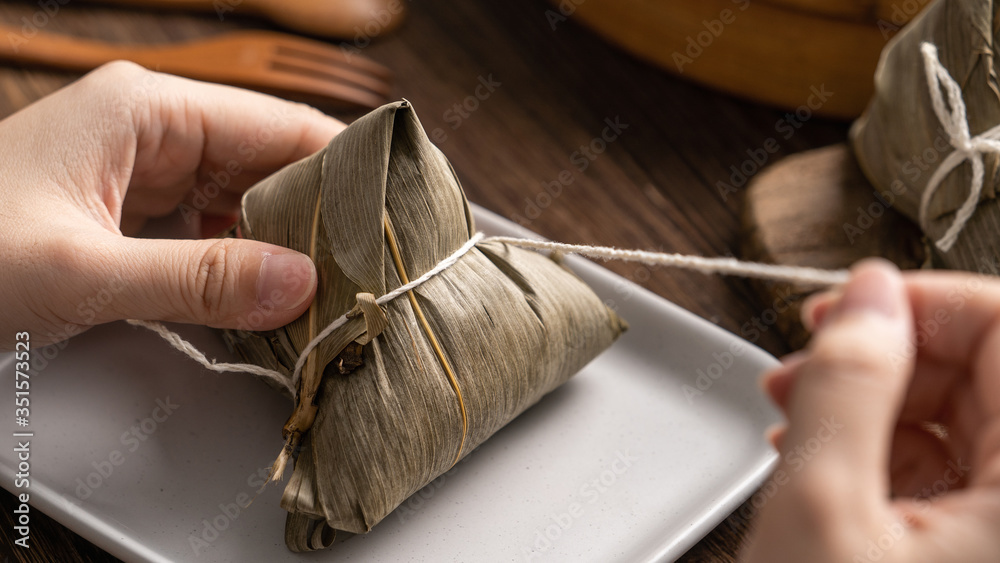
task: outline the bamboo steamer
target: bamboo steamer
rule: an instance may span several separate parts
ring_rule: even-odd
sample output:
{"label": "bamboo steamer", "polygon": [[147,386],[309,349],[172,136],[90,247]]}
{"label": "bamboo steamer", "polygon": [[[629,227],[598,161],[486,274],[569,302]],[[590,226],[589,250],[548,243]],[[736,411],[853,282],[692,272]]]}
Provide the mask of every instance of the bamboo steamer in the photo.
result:
{"label": "bamboo steamer", "polygon": [[[644,0],[551,0],[555,7],[546,14],[553,27],[567,17],[584,24],[612,43],[668,71],[737,96],[791,110],[807,104],[815,114],[850,120],[861,115],[873,93],[873,75],[881,50],[892,35],[923,7],[924,0],[902,0],[886,7],[886,0],[862,0],[832,3],[815,0],[768,0],[768,4],[741,0],[678,0],[652,3]],[[873,16],[889,10],[889,19],[862,21],[857,18],[871,10]],[[814,96],[820,90],[833,93],[828,96]],[[901,14],[893,18],[894,8]]]}

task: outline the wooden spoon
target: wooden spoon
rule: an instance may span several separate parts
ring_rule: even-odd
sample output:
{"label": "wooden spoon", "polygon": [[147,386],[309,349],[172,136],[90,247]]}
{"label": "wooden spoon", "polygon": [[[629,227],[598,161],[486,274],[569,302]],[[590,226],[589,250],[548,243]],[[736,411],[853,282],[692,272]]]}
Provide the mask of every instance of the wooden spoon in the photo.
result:
{"label": "wooden spoon", "polygon": [[215,12],[221,20],[230,15],[253,15],[269,19],[275,23],[289,29],[316,36],[353,40],[354,47],[363,48],[373,38],[397,27],[401,21],[404,11],[403,0],[100,0],[106,2],[124,5],[210,12]]}

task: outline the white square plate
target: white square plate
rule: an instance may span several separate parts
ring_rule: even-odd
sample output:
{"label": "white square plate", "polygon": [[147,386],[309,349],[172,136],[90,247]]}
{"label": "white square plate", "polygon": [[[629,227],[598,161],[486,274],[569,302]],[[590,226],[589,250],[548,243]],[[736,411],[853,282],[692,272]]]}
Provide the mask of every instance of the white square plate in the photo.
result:
{"label": "white square plate", "polygon": [[[270,486],[246,508],[281,445],[280,430],[291,408],[288,401],[251,375],[210,373],[173,350],[155,334],[119,323],[97,327],[57,348],[31,350],[37,369],[31,373],[30,504],[125,561],[273,562],[278,561],[665,561],[677,558],[735,509],[765,479],[777,456],[761,436],[766,427],[780,418],[756,386],[757,375],[777,362],[773,357],[735,336],[592,263],[571,256],[568,264],[632,325],[623,338],[571,380],[507,426],[455,467],[402,505],[366,536],[357,536],[320,553],[297,555],[286,551],[283,540],[285,513],[279,506],[281,487]],[[214,331],[199,327],[174,327],[212,358],[235,360]],[[0,477],[3,487],[16,493],[14,439],[9,432],[0,448]],[[527,231],[476,206],[476,223],[486,233],[523,235]],[[12,353],[0,356],[0,385],[13,397],[14,366]],[[0,422],[16,432],[13,400],[0,404]],[[700,374],[703,393],[692,397],[683,386],[695,388]]]}

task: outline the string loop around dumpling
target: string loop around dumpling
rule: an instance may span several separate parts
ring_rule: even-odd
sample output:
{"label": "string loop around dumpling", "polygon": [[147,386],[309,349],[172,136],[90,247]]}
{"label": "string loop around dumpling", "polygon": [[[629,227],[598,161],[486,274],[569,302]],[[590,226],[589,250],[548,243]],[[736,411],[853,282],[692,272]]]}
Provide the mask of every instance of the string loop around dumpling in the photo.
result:
{"label": "string loop around dumpling", "polygon": [[378,304],[377,299],[372,293],[362,292],[356,295],[357,303],[350,313],[347,314],[348,318],[355,318],[359,315],[363,316],[366,326],[366,332],[360,337],[355,340],[358,344],[364,345],[370,342],[387,328],[389,323],[385,310]]}
{"label": "string loop around dumpling", "polygon": [[[974,137],[970,133],[966,110],[961,88],[940,62],[937,49],[933,44],[926,42],[920,46],[924,60],[926,77],[933,108],[954,149],[941,163],[930,178],[921,197],[919,212],[920,225],[925,231],[929,230],[930,218],[930,203],[945,177],[954,169],[967,160],[972,165],[972,178],[967,197],[956,213],[951,226],[935,243],[940,250],[948,253],[975,211],[984,187],[984,171],[983,154],[989,152],[1000,153],[1000,124]],[[947,94],[947,103],[941,94],[942,87]]]}

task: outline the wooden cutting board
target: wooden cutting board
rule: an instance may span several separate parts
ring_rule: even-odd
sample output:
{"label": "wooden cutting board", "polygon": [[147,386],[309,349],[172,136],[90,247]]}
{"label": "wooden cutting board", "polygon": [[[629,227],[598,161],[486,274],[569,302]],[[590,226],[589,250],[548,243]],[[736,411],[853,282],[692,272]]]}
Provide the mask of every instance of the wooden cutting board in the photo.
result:
{"label": "wooden cutting board", "polygon": [[[922,233],[917,226],[892,208],[892,195],[881,196],[862,174],[847,144],[839,144],[790,156],[763,170],[749,183],[743,215],[743,258],[768,263],[809,266],[828,269],[845,268],[867,256],[882,256],[904,269],[920,268],[926,259]],[[762,321],[771,321],[796,350],[806,343],[808,336],[800,321],[802,299],[817,288],[785,283],[754,281],[754,285],[762,297]]]}

